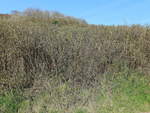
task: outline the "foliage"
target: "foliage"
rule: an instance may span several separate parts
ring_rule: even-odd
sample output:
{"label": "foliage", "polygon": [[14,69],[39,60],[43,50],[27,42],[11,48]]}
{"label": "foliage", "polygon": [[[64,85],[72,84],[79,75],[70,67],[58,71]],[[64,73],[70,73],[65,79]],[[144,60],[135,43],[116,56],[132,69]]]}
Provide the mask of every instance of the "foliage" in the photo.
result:
{"label": "foliage", "polygon": [[[49,87],[49,89],[36,96],[31,99],[29,98],[25,98],[25,94],[24,97],[21,92],[17,93],[13,91],[14,92],[9,92],[5,93],[5,95],[0,96],[0,110],[5,113],[39,113],[67,113],[65,112],[74,113],[129,113],[148,112],[150,109],[150,88],[149,84],[150,80],[149,77],[137,72],[129,70],[125,70],[119,73],[115,73],[115,75],[111,75],[113,79],[109,80],[103,79],[102,84],[103,85],[100,85],[96,88],[87,89],[82,89],[80,88],[77,92],[77,89],[73,90],[74,89],[68,88],[70,87],[69,83],[65,85],[60,85],[59,87],[53,86]],[[52,85],[54,83],[52,83],[48,85]],[[87,96],[87,98],[84,97]]]}
{"label": "foliage", "polygon": [[[5,94],[5,91],[9,91],[13,89],[21,90],[23,93],[23,97],[28,98],[23,101],[19,100],[17,95],[11,92],[6,95],[0,97],[4,110],[8,109],[10,113],[17,112],[18,108],[20,108],[18,112],[24,111],[29,112],[63,112],[63,109],[69,110],[73,112],[107,112],[111,111],[118,112],[129,112],[138,107],[140,111],[144,110],[145,104],[149,106],[149,88],[147,81],[148,79],[143,77],[150,74],[149,67],[150,69],[150,27],[137,25],[127,26],[114,26],[92,25],[87,24],[84,20],[71,17],[55,12],[42,11],[37,9],[28,9],[23,12],[14,11],[12,15],[7,15],[6,19],[4,15],[0,17],[0,94]],[[103,101],[98,101],[102,104],[97,104],[96,101],[88,101],[93,97],[92,95],[98,94],[98,87],[100,90],[100,95]],[[123,108],[130,107],[134,104],[133,108],[128,111]],[[90,105],[86,111],[87,104]],[[17,102],[13,106],[12,102]],[[101,95],[103,92],[106,96]],[[122,103],[118,101],[122,99]],[[141,74],[134,73],[135,71]],[[40,104],[44,104],[44,107]],[[79,110],[75,109],[79,108]],[[55,108],[57,109],[50,109]]]}
{"label": "foliage", "polygon": [[0,95],[0,112],[3,113],[17,113],[18,109],[22,106],[20,105],[21,103],[24,99],[20,94],[22,94],[15,91],[9,91],[11,92],[7,92],[2,95]]}

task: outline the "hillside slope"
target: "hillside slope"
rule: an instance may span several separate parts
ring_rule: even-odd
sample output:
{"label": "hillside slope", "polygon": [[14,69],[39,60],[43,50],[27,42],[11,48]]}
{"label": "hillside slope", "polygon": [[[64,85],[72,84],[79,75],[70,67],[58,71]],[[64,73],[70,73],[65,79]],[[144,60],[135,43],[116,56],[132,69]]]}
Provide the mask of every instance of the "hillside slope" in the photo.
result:
{"label": "hillside slope", "polygon": [[[93,25],[88,24],[84,20],[71,17],[55,12],[43,12],[39,10],[29,9],[23,12],[19,12],[9,15],[0,15],[0,88],[1,94],[8,92],[10,94],[0,97],[7,105],[7,97],[11,96],[12,99],[17,99],[12,92],[21,91],[19,95],[23,93],[21,97],[28,98],[30,105],[32,102],[32,110],[29,112],[37,113],[41,113],[36,106],[40,106],[39,109],[47,109],[38,104],[42,101],[48,107],[50,101],[46,104],[44,99],[53,99],[54,95],[58,94],[53,106],[58,107],[64,109],[71,109],[72,106],[80,104],[86,105],[88,99],[92,99],[94,94],[98,94],[101,87],[105,93],[112,96],[111,100],[107,97],[103,97],[110,102],[114,103],[120,101],[114,100],[120,96],[128,99],[124,102],[129,102],[132,106],[132,102],[136,100],[141,106],[145,101],[147,106],[149,106],[149,93],[141,93],[149,90],[149,81],[150,69],[150,27],[137,25],[127,26],[115,26]],[[117,113],[120,108],[114,108],[120,106],[112,106],[106,102],[106,107],[104,104],[104,111],[98,110],[100,112],[109,112],[107,107],[109,107]],[[36,99],[41,95],[44,95],[44,98],[40,100]],[[87,112],[80,110],[75,113],[82,113]],[[137,97],[131,97],[137,92]],[[135,103],[134,109],[139,105]],[[38,111],[33,112],[35,107]],[[121,103],[123,107],[126,103]],[[122,92],[121,88],[125,88]],[[130,96],[130,92],[134,91]],[[0,101],[0,105],[4,105]],[[16,110],[20,109],[16,106]],[[136,81],[140,81],[140,84]],[[64,96],[68,94],[68,97]],[[28,103],[28,100],[24,103]]]}

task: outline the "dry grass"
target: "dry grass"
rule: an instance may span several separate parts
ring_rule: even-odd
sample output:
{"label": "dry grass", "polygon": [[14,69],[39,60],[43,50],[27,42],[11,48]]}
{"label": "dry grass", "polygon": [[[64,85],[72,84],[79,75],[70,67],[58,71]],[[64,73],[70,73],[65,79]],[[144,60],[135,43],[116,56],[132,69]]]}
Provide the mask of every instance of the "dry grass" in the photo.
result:
{"label": "dry grass", "polygon": [[[52,108],[52,106],[56,106],[56,111],[61,111],[62,108],[68,109],[72,109],[72,111],[78,107],[77,113],[82,113],[87,112],[79,109],[82,108],[94,113],[97,106],[94,101],[89,101],[89,105],[85,105],[92,95],[97,93],[97,87],[102,86],[103,80],[110,81],[116,78],[115,73],[121,72],[126,68],[130,70],[138,71],[147,75],[149,75],[150,61],[150,30],[149,26],[131,25],[133,26],[106,26],[88,25],[85,21],[71,17],[65,16],[55,12],[53,16],[45,15],[48,13],[29,9],[22,14],[24,15],[16,14],[10,16],[12,17],[5,19],[1,18],[0,21],[0,90],[3,94],[3,90],[20,89],[24,92],[25,97],[29,97],[29,100],[24,101],[28,108],[32,103],[32,112],[35,113],[42,109]],[[111,99],[106,100],[106,106],[112,103]],[[47,105],[46,100],[49,104],[44,108],[43,104]],[[56,100],[52,100],[54,99],[52,95],[56,96]],[[41,97],[36,97],[44,93]],[[30,101],[35,97],[35,101]],[[73,104],[76,108],[71,108]]]}

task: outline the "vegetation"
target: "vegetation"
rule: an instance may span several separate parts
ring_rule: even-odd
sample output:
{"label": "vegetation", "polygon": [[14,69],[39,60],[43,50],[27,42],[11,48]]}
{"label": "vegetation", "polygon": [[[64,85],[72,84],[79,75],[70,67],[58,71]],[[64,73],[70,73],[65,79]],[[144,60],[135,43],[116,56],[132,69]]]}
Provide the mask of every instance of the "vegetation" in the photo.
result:
{"label": "vegetation", "polygon": [[28,9],[23,12],[13,11],[12,15],[2,16],[0,14],[0,112],[5,113],[137,113],[150,111],[150,77],[149,79],[150,71],[149,72],[150,65],[150,27],[137,25],[127,26],[114,26],[92,25],[87,24],[84,20],[71,17],[55,12],[42,11],[35,9]]}

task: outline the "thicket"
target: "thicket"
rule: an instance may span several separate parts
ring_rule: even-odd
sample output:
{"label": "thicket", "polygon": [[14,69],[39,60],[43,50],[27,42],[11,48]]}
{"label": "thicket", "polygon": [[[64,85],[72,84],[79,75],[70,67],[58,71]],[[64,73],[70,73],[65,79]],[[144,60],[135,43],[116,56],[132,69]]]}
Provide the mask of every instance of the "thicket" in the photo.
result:
{"label": "thicket", "polygon": [[[66,16],[57,12],[41,11],[37,9],[28,9],[23,12],[14,11],[9,15],[0,15],[0,111],[5,112],[13,112],[11,113],[20,112],[36,112],[34,113],[49,112],[58,111],[63,109],[66,110],[73,109],[78,112],[87,112],[83,110],[77,110],[76,107],[83,106],[89,106],[88,109],[92,113],[113,111],[116,112],[121,109],[120,106],[125,107],[129,102],[131,107],[133,103],[132,99],[138,103],[134,103],[134,109],[140,106],[145,102],[149,104],[149,92],[147,93],[149,89],[149,80],[148,80],[150,73],[150,27],[148,26],[135,25],[129,26],[115,26],[93,25],[89,25],[86,21],[72,17]],[[110,102],[108,105],[100,99],[100,104],[93,104],[96,102],[89,100],[94,95],[100,95]],[[127,103],[115,104],[121,101],[116,99],[121,96],[122,101],[128,97]],[[110,105],[111,101],[113,101],[114,105]],[[145,107],[144,104],[141,109]],[[130,112],[129,110],[124,112]],[[135,95],[136,92],[137,98]],[[19,93],[15,93],[19,91]],[[40,104],[44,104],[44,106]],[[50,109],[55,108],[57,109]]]}
{"label": "thicket", "polygon": [[[62,15],[58,13],[47,13],[35,10],[28,9],[24,12],[20,13],[13,13],[8,19],[0,18],[0,83],[2,87],[11,87],[28,88],[33,86],[35,79],[39,79],[39,77],[44,76],[51,78],[52,77],[56,77],[60,78],[62,82],[71,81],[74,85],[78,84],[82,86],[91,86],[91,83],[95,82],[100,75],[107,73],[113,73],[121,71],[122,68],[126,67],[130,69],[138,70],[145,73],[149,73],[150,63],[150,26],[131,25],[133,26],[114,26],[92,25],[88,24],[82,20],[69,17]],[[48,16],[44,16],[47,14]]]}

